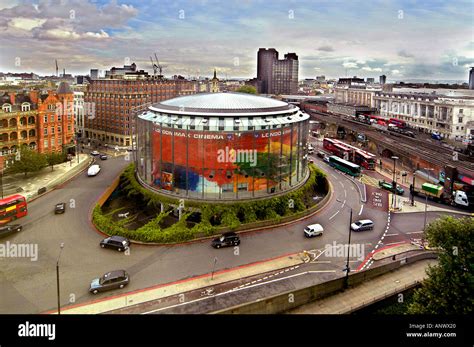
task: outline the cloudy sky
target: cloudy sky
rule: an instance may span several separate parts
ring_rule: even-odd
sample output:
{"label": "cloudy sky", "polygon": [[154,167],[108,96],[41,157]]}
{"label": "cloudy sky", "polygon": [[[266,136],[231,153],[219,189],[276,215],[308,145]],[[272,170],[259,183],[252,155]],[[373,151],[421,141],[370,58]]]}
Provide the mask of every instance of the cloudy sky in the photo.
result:
{"label": "cloudy sky", "polygon": [[54,74],[56,58],[61,72],[63,67],[73,74],[86,73],[92,68],[106,69],[135,61],[140,69],[151,70],[150,55],[156,52],[167,76],[177,74],[196,76],[211,76],[214,66],[221,77],[252,77],[256,75],[256,55],[259,47],[275,47],[282,55],[288,52],[296,52],[300,60],[300,79],[324,75],[332,78],[346,76],[376,77],[385,73],[389,80],[417,79],[436,80],[467,80],[469,67],[474,65],[474,1],[417,0],[346,0],[235,0],[149,1],[125,0],[0,0],[0,71],[7,72],[33,71],[42,74]]}

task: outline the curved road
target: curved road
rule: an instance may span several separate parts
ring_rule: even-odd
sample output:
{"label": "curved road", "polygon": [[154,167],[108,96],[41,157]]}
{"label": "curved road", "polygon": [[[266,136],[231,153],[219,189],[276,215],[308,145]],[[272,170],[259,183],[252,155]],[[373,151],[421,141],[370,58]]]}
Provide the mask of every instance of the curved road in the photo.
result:
{"label": "curved road", "polygon": [[[365,255],[370,252],[385,230],[387,213],[379,209],[372,209],[368,203],[362,209],[358,192],[348,178],[321,162],[317,164],[326,171],[335,191],[327,207],[311,218],[287,226],[277,227],[270,230],[250,232],[243,235],[238,255],[234,254],[234,248],[216,250],[211,247],[208,241],[204,242],[172,246],[155,246],[133,245],[129,255],[100,248],[98,244],[103,237],[92,228],[88,216],[96,200],[112,181],[129,162],[120,157],[101,162],[102,170],[98,176],[90,178],[83,172],[61,187],[30,203],[28,216],[18,221],[24,226],[23,231],[0,241],[21,244],[37,244],[39,252],[37,262],[24,258],[1,258],[0,283],[0,313],[36,313],[56,309],[56,261],[59,254],[59,244],[64,241],[65,247],[60,258],[61,306],[88,301],[130,291],[170,282],[211,272],[215,256],[217,260],[216,271],[305,250],[320,249],[333,243],[346,244],[348,235],[349,210],[335,199],[342,201],[353,208],[353,219],[369,218],[375,221],[377,227],[371,232],[352,233],[352,243],[365,244]],[[89,284],[92,279],[108,271],[121,268],[127,270],[131,277],[131,283],[126,289],[103,293],[93,296],[88,293]],[[325,229],[324,236],[308,239],[303,236],[303,228],[310,223],[321,223]],[[62,215],[54,215],[53,210],[56,202],[68,202],[66,213]],[[332,266],[342,270],[345,258]],[[361,260],[354,260],[351,268],[356,268]],[[69,206],[72,201],[75,205],[74,209]]]}

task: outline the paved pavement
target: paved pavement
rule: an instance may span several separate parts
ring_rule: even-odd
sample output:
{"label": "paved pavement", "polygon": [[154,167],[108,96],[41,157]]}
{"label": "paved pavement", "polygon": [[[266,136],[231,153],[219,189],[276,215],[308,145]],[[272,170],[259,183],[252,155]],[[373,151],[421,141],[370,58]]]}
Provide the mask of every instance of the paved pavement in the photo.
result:
{"label": "paved pavement", "polygon": [[414,263],[405,265],[398,269],[370,280],[340,293],[297,308],[286,313],[293,314],[345,314],[364,307],[405,290],[416,285],[422,281],[427,277],[426,272],[427,267],[437,264],[436,260],[431,259],[427,260],[421,260]]}

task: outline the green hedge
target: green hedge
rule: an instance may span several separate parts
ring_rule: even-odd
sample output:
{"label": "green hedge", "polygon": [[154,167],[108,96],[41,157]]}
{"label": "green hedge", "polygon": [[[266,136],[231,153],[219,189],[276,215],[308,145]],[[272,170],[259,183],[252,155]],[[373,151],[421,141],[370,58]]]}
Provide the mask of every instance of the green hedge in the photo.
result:
{"label": "green hedge", "polygon": [[[185,213],[180,221],[163,230],[158,223],[171,212],[160,213],[152,220],[136,230],[128,230],[123,226],[128,222],[126,218],[118,222],[113,221],[110,214],[104,215],[100,206],[96,206],[93,211],[93,221],[99,230],[109,235],[118,235],[139,241],[146,242],[169,243],[187,241],[197,237],[210,236],[225,228],[235,229],[243,224],[267,220],[274,220],[277,224],[282,217],[291,215],[301,212],[314,205],[313,196],[318,192],[327,193],[328,186],[324,173],[310,163],[311,174],[308,180],[302,187],[288,194],[263,200],[225,204],[216,203],[208,204],[186,201],[186,207],[200,208],[201,214],[201,222],[189,229],[186,220],[191,213]],[[152,207],[159,211],[161,202],[166,205],[179,205],[179,200],[157,194],[141,186],[135,177],[134,167],[132,163],[126,168],[121,176],[119,187],[127,196],[138,203]]]}

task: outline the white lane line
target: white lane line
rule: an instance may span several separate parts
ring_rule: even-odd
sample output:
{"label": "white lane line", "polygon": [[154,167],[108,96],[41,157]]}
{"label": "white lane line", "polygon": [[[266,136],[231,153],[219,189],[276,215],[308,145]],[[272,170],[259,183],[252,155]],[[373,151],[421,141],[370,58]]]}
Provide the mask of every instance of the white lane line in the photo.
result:
{"label": "white lane line", "polygon": [[310,263],[317,264],[319,263],[324,264],[331,263],[331,261],[316,260],[318,261],[313,261]]}
{"label": "white lane line", "polygon": [[344,196],[346,199],[347,196],[347,192],[345,188],[344,190]]}
{"label": "white lane line", "polygon": [[334,174],[330,173],[330,174],[334,179],[338,179],[337,178]]}
{"label": "white lane line", "polygon": [[391,233],[384,235],[388,237],[391,236],[396,236],[401,234],[398,233]]}
{"label": "white lane line", "polygon": [[423,231],[417,231],[413,232],[408,232],[405,234],[412,234],[423,233]]}
{"label": "white lane line", "polygon": [[336,216],[340,211],[339,210],[334,214],[328,219],[330,220]]}
{"label": "white lane line", "polygon": [[364,205],[361,205],[361,210],[360,208],[359,217],[361,215],[364,207]]}
{"label": "white lane line", "polygon": [[340,180],[339,183],[340,184],[343,189],[344,187],[344,185]]}

